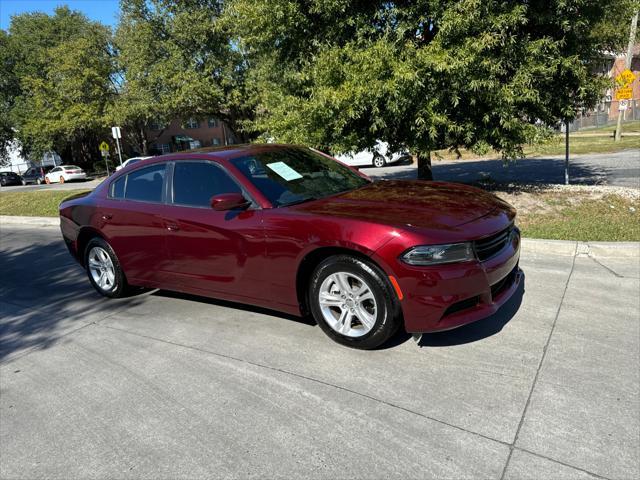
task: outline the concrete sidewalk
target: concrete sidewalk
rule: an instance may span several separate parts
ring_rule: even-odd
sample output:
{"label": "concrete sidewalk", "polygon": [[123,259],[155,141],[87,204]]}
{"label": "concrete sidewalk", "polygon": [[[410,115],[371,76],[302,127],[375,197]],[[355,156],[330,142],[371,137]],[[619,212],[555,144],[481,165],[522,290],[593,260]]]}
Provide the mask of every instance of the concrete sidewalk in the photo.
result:
{"label": "concrete sidewalk", "polygon": [[569,248],[561,254],[524,249],[521,264],[525,277],[523,289],[493,317],[453,331],[423,336],[419,345],[403,334],[384,349],[371,352],[351,350],[333,343],[311,322],[260,309],[160,291],[115,301],[94,294],[82,270],[69,257],[56,228],[3,227],[0,234],[0,330],[0,478],[195,478],[252,477],[323,478],[636,478],[640,475],[639,328],[640,259]]}

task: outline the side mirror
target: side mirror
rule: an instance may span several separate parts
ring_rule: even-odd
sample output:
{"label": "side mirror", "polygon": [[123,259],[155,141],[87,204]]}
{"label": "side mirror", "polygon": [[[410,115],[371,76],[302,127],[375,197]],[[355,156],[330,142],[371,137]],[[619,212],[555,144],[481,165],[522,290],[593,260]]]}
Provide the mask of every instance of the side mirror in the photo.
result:
{"label": "side mirror", "polygon": [[251,203],[240,193],[227,193],[223,194],[214,195],[210,200],[211,206],[214,210],[219,211],[224,211],[236,209],[243,209],[248,207]]}

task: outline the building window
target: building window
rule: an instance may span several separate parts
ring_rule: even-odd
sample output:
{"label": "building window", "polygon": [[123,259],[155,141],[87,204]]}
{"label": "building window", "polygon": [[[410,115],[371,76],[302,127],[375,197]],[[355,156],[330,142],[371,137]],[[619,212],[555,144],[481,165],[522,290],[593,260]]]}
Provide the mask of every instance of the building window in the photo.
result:
{"label": "building window", "polygon": [[215,118],[208,118],[208,127],[212,128],[218,126],[218,120]]}
{"label": "building window", "polygon": [[166,127],[164,123],[158,119],[156,119],[151,121],[150,126],[151,130],[157,131],[162,130]]}
{"label": "building window", "polygon": [[160,144],[156,143],[151,145],[151,150],[160,154],[170,153],[171,151],[170,144]]}
{"label": "building window", "polygon": [[216,137],[215,136],[212,140],[212,146],[217,146],[221,144],[220,138]]}
{"label": "building window", "polygon": [[184,123],[183,127],[189,129],[194,129],[199,128],[200,125],[198,120],[194,118],[190,118]]}

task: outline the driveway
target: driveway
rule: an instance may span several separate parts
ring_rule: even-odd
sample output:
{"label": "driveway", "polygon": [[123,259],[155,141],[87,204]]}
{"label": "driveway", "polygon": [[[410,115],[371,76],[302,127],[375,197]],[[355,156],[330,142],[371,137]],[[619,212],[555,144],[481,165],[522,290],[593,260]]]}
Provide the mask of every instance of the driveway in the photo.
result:
{"label": "driveway", "polygon": [[158,290],[121,300],[107,300],[97,295],[65,249],[57,228],[1,227],[0,354],[0,478],[248,478],[534,478],[639,478],[639,268],[638,259],[578,255],[572,250],[557,255],[525,248],[521,264],[525,275],[524,288],[492,318],[450,332],[424,335],[419,344],[403,334],[385,349],[369,352],[353,350],[332,343],[313,322],[259,309]]}
{"label": "driveway", "polygon": [[[564,184],[564,157],[549,157],[547,158],[526,158],[505,164],[501,159],[487,160],[433,161],[434,179],[441,180],[468,183],[488,178],[498,182],[517,182],[529,184]],[[570,159],[569,175],[571,184],[600,184],[640,188],[640,149],[607,154],[574,155]],[[416,178],[417,173],[415,165],[398,165],[380,168],[361,168],[363,172],[373,177],[383,177],[388,179],[407,178]]]}

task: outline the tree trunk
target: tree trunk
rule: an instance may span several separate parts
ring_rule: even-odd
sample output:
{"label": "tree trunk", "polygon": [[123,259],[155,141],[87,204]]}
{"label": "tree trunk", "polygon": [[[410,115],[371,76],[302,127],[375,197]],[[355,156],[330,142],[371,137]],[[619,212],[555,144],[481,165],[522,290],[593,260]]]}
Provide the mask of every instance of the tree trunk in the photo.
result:
{"label": "tree trunk", "polygon": [[417,154],[418,172],[418,179],[423,180],[433,180],[432,165],[431,166],[430,150],[425,152],[420,152]]}
{"label": "tree trunk", "polygon": [[143,156],[148,156],[149,149],[148,146],[148,141],[144,127],[145,126],[141,126],[139,129],[141,141],[142,153]]}

